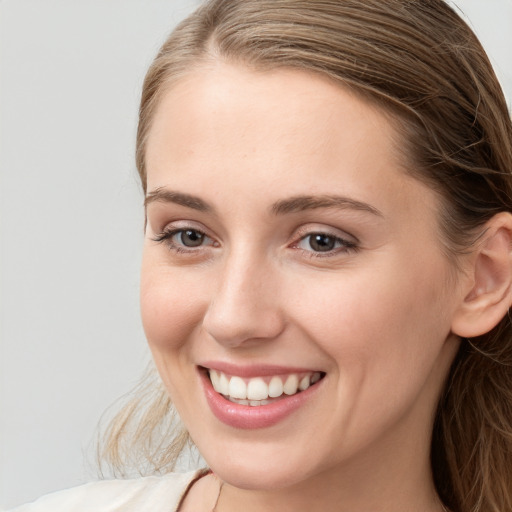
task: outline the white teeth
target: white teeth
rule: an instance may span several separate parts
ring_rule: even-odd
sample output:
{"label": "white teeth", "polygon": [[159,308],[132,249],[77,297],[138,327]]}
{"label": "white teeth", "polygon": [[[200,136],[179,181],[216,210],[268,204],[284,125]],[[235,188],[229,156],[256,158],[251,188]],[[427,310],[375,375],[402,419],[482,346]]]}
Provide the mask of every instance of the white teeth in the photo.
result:
{"label": "white teeth", "polygon": [[236,403],[240,405],[253,406],[259,406],[266,405],[271,402],[268,400],[249,400],[237,399],[229,397],[228,396],[228,400],[233,403]]}
{"label": "white teeth", "polygon": [[219,392],[219,374],[214,370],[210,370],[210,378],[215,391]]}
{"label": "white teeth", "polygon": [[247,395],[247,387],[243,379],[235,376],[230,378],[229,385],[229,397],[240,399],[253,398]]}
{"label": "white teeth", "polygon": [[300,380],[299,386],[299,390],[303,391],[309,388],[310,386],[310,379],[309,375],[307,375]]}
{"label": "white teeth", "polygon": [[269,388],[267,384],[260,378],[254,378],[249,380],[247,387],[247,398],[250,400],[263,400],[268,398],[269,394]]}
{"label": "white teeth", "polygon": [[250,405],[250,401],[249,400],[237,399],[230,397],[229,396],[228,400],[234,403],[237,403],[241,405]]}
{"label": "white teeth", "polygon": [[283,389],[284,393],[288,395],[292,395],[296,393],[299,385],[298,376],[295,374],[290,374],[284,384]]}
{"label": "white teeth", "polygon": [[248,379],[244,379],[238,376],[229,377],[222,372],[211,369],[209,373],[213,388],[218,393],[223,395],[231,401],[243,405],[257,406],[269,404],[268,398],[276,398],[280,397],[284,394],[289,396],[306,390],[321,379],[321,372],[316,372],[304,375],[299,379],[299,374],[289,374],[284,383],[281,377],[277,376],[273,376],[267,385],[264,379],[260,377]]}
{"label": "white teeth", "polygon": [[283,393],[283,385],[282,381],[279,377],[275,376],[270,380],[269,387],[269,394],[268,392],[269,397],[274,398],[281,396]]}
{"label": "white teeth", "polygon": [[219,384],[219,388],[218,392],[224,395],[229,395],[229,382],[225,374],[221,372],[220,371],[220,376],[218,386]]}

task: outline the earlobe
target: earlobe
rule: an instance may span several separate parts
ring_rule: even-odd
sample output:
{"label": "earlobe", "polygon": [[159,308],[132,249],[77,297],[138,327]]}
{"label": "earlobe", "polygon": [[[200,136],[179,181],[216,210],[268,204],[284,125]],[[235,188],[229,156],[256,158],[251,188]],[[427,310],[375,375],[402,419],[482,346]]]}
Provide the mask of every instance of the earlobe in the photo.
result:
{"label": "earlobe", "polygon": [[460,336],[469,338],[482,335],[493,329],[505,315],[510,307],[512,300],[512,214],[505,212],[501,212],[488,221],[485,226],[485,230],[481,240],[477,243],[472,256],[472,262],[468,274],[468,290],[454,316],[452,323],[452,332]]}

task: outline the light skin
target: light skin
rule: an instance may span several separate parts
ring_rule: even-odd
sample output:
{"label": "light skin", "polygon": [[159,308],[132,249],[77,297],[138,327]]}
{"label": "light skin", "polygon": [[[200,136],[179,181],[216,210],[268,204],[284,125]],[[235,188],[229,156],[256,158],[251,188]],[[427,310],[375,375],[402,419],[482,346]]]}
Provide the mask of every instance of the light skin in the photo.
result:
{"label": "light skin", "polygon": [[[192,487],[182,510],[210,510],[218,494],[218,481],[225,481],[217,510],[342,511],[433,512],[443,510],[434,490],[429,463],[430,438],[436,402],[462,336],[475,336],[500,319],[510,303],[510,216],[502,214],[489,223],[486,240],[462,262],[465,272],[458,272],[443,250],[437,218],[439,197],[405,172],[390,117],[346,90],[321,77],[294,70],[258,71],[219,62],[206,65],[174,84],[164,96],[154,118],[147,145],[148,192],[146,233],[141,282],[141,302],[144,327],[159,373],[195,443],[217,477],[205,477]],[[220,422],[208,405],[197,371],[209,360],[241,365],[277,365],[310,369],[325,373],[313,397],[274,426],[242,430]],[[322,235],[320,247],[313,235]]]}

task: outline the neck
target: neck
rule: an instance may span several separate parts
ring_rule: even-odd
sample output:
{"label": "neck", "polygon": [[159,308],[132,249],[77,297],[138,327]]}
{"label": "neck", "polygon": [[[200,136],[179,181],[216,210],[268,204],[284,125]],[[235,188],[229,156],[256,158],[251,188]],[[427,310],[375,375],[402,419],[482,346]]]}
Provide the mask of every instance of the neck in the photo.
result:
{"label": "neck", "polygon": [[368,446],[364,453],[359,453],[350,460],[322,471],[317,471],[312,467],[312,476],[286,487],[275,489],[241,489],[224,482],[216,512],[233,512],[241,510],[245,512],[267,511],[292,512],[319,510],[326,512],[411,512],[443,512],[443,507],[436,493],[431,473],[430,460],[430,431],[427,424],[424,434],[416,437],[407,436],[390,439],[387,443]]}
{"label": "neck", "polygon": [[259,512],[263,510],[271,512],[296,512],[318,510],[325,512],[386,512],[390,511],[397,512],[443,512],[444,509],[432,485],[417,486],[403,485],[407,478],[401,482],[397,482],[389,487],[384,487],[376,481],[356,482],[354,477],[343,479],[342,474],[333,481],[334,474],[328,477],[306,481],[285,489],[273,490],[246,490],[237,488],[224,483],[216,508],[216,512],[233,512],[241,510],[245,512]]}

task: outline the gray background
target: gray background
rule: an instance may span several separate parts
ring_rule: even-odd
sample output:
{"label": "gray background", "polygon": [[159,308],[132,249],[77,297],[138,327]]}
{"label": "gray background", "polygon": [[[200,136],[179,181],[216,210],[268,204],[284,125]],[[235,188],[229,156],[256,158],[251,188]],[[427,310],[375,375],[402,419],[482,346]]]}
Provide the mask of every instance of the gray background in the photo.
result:
{"label": "gray background", "polygon": [[[146,68],[166,35],[198,2],[191,0],[6,0],[0,3],[0,399],[0,504],[7,508],[53,490],[76,485],[97,476],[90,452],[96,425],[103,411],[135,384],[148,359],[138,312],[138,272],[143,224],[142,199],[133,162],[133,146],[140,85]],[[468,16],[492,58],[509,98],[512,94],[512,0],[460,0],[456,3]]]}

